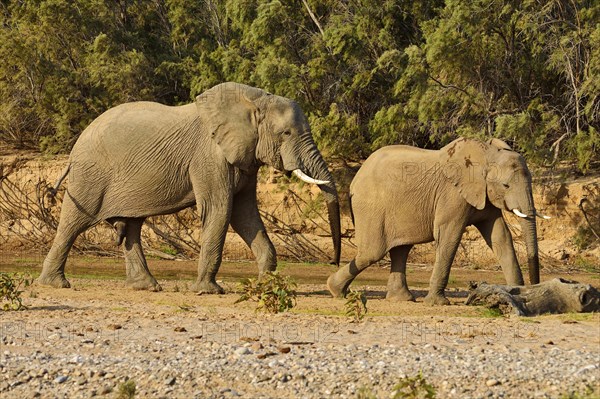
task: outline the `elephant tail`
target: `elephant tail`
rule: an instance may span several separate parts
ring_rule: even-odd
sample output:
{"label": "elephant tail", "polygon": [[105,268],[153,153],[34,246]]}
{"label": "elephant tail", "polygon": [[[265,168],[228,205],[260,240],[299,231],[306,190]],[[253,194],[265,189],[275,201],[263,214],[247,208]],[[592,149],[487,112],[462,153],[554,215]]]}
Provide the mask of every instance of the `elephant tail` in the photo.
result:
{"label": "elephant tail", "polygon": [[355,222],[353,210],[352,205],[352,194],[349,194],[348,199],[349,197],[349,206],[351,218],[353,224],[355,227]]}
{"label": "elephant tail", "polygon": [[51,198],[54,198],[56,195],[60,186],[67,176],[71,168],[71,164],[69,164],[63,171],[62,175],[60,177],[53,187],[50,189],[48,193]]}

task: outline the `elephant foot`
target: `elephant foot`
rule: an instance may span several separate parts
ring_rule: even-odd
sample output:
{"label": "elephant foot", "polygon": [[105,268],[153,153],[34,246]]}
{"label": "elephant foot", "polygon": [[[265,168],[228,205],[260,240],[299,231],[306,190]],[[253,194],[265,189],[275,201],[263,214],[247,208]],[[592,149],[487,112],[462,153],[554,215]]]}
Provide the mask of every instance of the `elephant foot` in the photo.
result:
{"label": "elephant foot", "polygon": [[344,284],[337,283],[335,278],[336,274],[332,274],[327,281],[327,287],[330,292],[334,298],[344,298],[348,292],[349,284],[350,286],[351,281]]}
{"label": "elephant foot", "polygon": [[197,281],[191,285],[190,290],[199,294],[224,294],[225,292],[223,288],[213,281]]}
{"label": "elephant foot", "polygon": [[442,305],[440,306],[450,305],[450,301],[442,294],[437,293],[432,295],[431,291],[424,299],[424,303],[427,305],[432,306]]}
{"label": "elephant foot", "polygon": [[144,276],[140,278],[128,278],[126,281],[126,285],[127,285],[135,290],[145,290],[149,291],[156,292],[162,291],[162,288],[155,278],[151,276]]}
{"label": "elephant foot", "polygon": [[42,273],[36,281],[39,285],[49,286],[57,288],[70,288],[71,286],[69,282],[64,275],[59,273],[55,274],[46,274]]}
{"label": "elephant foot", "polygon": [[407,289],[401,289],[403,290],[388,291],[386,297],[386,299],[396,301],[410,301],[414,302],[415,298],[411,292]]}

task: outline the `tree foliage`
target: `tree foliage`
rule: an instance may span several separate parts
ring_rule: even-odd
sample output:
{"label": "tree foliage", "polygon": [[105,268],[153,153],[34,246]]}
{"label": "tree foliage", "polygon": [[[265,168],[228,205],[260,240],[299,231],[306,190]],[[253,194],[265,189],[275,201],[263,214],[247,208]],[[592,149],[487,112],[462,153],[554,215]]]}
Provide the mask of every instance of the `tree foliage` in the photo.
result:
{"label": "tree foliage", "polygon": [[482,0],[467,2],[456,0],[417,2],[406,0],[303,0],[291,2],[280,0],[117,0],[2,0],[0,8],[0,140],[19,147],[37,147],[46,152],[67,152],[85,126],[106,109],[126,101],[151,100],[173,105],[191,101],[195,95],[222,81],[235,80],[296,99],[307,113],[318,144],[327,156],[359,159],[385,144],[404,143],[433,149],[458,136],[499,137],[509,141],[531,160],[548,164],[564,159],[576,161],[583,172],[599,159],[600,137],[600,4],[591,0]]}

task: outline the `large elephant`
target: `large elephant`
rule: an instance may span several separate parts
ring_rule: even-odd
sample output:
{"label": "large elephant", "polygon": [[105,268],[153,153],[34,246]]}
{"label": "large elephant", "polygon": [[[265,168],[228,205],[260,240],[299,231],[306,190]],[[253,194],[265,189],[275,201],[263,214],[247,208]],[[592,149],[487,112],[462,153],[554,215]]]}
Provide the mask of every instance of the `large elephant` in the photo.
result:
{"label": "large elephant", "polygon": [[339,264],[340,248],[340,223],[338,195],[331,175],[313,140],[307,120],[297,102],[245,85],[229,82],[215,86],[197,97],[195,103],[174,107],[148,102],[127,103],[108,110],[89,125],[75,143],[69,158],[69,165],[54,189],[68,176],[69,184],[65,194],[56,236],[50,251],[44,261],[39,283],[56,287],[69,287],[64,271],[67,255],[77,236],[90,227],[105,220],[114,225],[124,243],[127,283],[137,289],[160,290],[160,286],[148,269],[140,241],[141,228],[146,217],[176,212],[195,204],[201,219],[202,231],[197,280],[191,287],[194,292],[223,293],[215,278],[221,262],[223,246],[229,224],[241,236],[256,257],[260,273],[276,269],[276,256],[274,247],[267,235],[257,207],[256,191],[258,170],[261,165],[270,165],[279,171],[293,172],[305,181],[319,184],[327,204],[334,247],[334,262]]}
{"label": "large elephant", "polygon": [[355,259],[328,278],[328,288],[334,297],[343,296],[354,278],[369,265],[381,259],[389,251],[391,259],[391,273],[389,277],[387,297],[399,300],[415,300],[407,286],[405,273],[408,254],[414,244],[436,241],[436,258],[425,303],[432,304],[449,304],[443,293],[447,284],[451,265],[466,226],[474,224],[496,255],[509,285],[523,285],[523,279],[516,256],[511,235],[502,215],[502,210],[508,210],[520,216],[523,234],[527,248],[530,280],[533,285],[539,282],[539,264],[534,201],[532,197],[531,176],[524,159],[501,140],[493,139],[485,142],[461,138],[436,151],[400,145],[385,147],[373,153],[365,162],[350,185],[351,209],[353,213],[358,250]]}

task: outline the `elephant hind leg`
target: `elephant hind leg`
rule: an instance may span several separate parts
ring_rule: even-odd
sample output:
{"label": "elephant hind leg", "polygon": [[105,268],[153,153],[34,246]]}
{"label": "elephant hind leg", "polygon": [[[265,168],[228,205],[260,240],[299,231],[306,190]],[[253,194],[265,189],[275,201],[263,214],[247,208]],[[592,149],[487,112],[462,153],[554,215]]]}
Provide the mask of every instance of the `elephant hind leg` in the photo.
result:
{"label": "elephant hind leg", "polygon": [[162,288],[150,272],[141,246],[141,229],[145,218],[128,218],[119,221],[116,223],[124,223],[121,227],[124,231],[125,238],[124,253],[126,265],[126,284],[137,290],[161,291]]}
{"label": "elephant hind leg", "polygon": [[414,297],[408,288],[406,278],[406,265],[409,253],[412,248],[412,245],[405,245],[390,249],[391,265],[391,270],[388,282],[386,298],[401,301],[415,301]]}
{"label": "elephant hind leg", "polygon": [[70,284],[66,278],[64,272],[66,261],[69,253],[78,235],[79,235],[97,222],[88,215],[81,211],[80,207],[74,203],[70,196],[66,195],[63,201],[60,219],[52,246],[43,263],[42,271],[37,280],[37,283],[58,288],[70,288]]}

